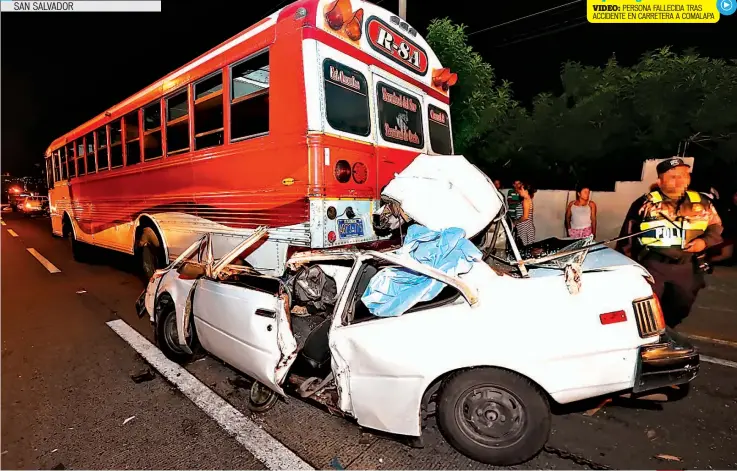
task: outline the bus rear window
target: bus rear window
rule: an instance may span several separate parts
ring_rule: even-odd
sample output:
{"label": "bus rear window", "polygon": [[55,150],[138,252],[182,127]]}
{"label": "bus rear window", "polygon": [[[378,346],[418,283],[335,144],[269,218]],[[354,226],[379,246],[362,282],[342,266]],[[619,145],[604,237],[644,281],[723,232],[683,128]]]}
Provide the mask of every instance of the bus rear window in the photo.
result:
{"label": "bus rear window", "polygon": [[327,121],[333,129],[362,136],[368,136],[370,132],[370,118],[367,81],[361,73],[351,68],[329,59],[326,59],[323,64],[325,94],[326,116]]}
{"label": "bus rear window", "polygon": [[377,87],[378,96],[377,98],[380,132],[385,141],[417,148],[424,148],[421,106],[419,100],[412,96],[379,81]]}
{"label": "bus rear window", "polygon": [[428,122],[430,142],[431,149],[436,153],[443,155],[452,155],[452,145],[449,118],[447,113],[443,110],[430,104],[428,107]]}

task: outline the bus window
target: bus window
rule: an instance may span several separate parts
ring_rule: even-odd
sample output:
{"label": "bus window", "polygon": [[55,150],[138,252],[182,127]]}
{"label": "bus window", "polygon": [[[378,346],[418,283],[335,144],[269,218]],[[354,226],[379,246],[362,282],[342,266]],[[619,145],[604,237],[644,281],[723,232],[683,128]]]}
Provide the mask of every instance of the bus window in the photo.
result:
{"label": "bus window", "polygon": [[107,135],[106,126],[103,126],[96,131],[95,130],[97,142],[97,156],[98,172],[109,169],[108,160]]}
{"label": "bus window", "polygon": [[95,152],[94,133],[89,133],[85,138],[86,152],[86,156],[88,173],[95,173],[96,171]]}
{"label": "bus window", "polygon": [[443,155],[452,155],[452,144],[450,126],[448,114],[443,110],[432,105],[428,105],[428,123],[430,142],[430,147],[435,153]]}
{"label": "bus window", "polygon": [[154,159],[162,156],[161,121],[161,113],[160,102],[157,101],[143,108],[144,144],[144,160]]}
{"label": "bus window", "polygon": [[110,163],[112,168],[121,167],[123,163],[122,136],[122,120],[111,121],[109,126],[110,146]]}
{"label": "bus window", "polygon": [[57,150],[52,152],[52,156],[51,158],[52,162],[53,174],[53,178],[55,182],[59,181],[60,180],[59,169],[59,151]]}
{"label": "bus window", "polygon": [[233,65],[231,71],[231,140],[238,140],[268,133],[269,129],[269,99],[268,101],[270,76],[269,63],[269,53],[267,51],[256,56]]}
{"label": "bus window", "polygon": [[76,176],[75,161],[76,161],[74,151],[75,146],[73,142],[66,145],[65,147],[67,160],[68,178],[70,180]]}
{"label": "bus window", "polygon": [[421,106],[418,99],[413,96],[392,87],[382,82],[377,82],[377,104],[380,132],[385,141],[420,149],[424,147]]}
{"label": "bus window", "polygon": [[78,175],[81,176],[86,174],[85,162],[84,151],[84,146],[83,139],[79,138],[76,142],[77,167]]}
{"label": "bus window", "polygon": [[367,137],[370,133],[370,121],[368,91],[367,81],[361,73],[353,69],[327,58],[323,64],[326,117],[328,122],[333,129]]}
{"label": "bus window", "polygon": [[223,144],[223,127],[222,71],[218,73],[208,78],[202,80],[194,85],[195,102],[194,109],[195,143],[195,149],[199,149],[221,145]]}
{"label": "bus window", "polygon": [[46,167],[46,172],[47,188],[49,189],[53,188],[54,179],[53,178],[53,173],[52,158],[47,158],[45,159]]}
{"label": "bus window", "polygon": [[141,161],[139,118],[139,114],[138,110],[125,115],[125,135],[126,157],[126,165],[134,165],[140,163]]}
{"label": "bus window", "polygon": [[65,148],[61,147],[59,150],[60,172],[60,180],[68,180],[68,175],[67,171],[68,169],[67,164],[67,160]]}
{"label": "bus window", "polygon": [[166,130],[167,150],[167,154],[170,155],[188,151],[189,149],[189,128],[188,105],[188,94],[186,89],[170,97],[166,100],[167,106],[167,126]]}

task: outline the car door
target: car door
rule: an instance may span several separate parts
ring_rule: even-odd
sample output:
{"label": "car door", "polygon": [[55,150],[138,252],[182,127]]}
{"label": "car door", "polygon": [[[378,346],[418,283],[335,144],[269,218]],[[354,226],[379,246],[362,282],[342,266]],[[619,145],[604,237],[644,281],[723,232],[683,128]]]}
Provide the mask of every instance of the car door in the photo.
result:
{"label": "car door", "polygon": [[297,346],[287,319],[288,299],[282,292],[280,283],[277,279],[254,276],[247,280],[220,279],[220,274],[229,263],[245,249],[239,246],[212,266],[211,272],[198,280],[194,290],[192,305],[193,319],[200,343],[209,352],[278,393],[284,394],[280,385],[296,356]]}

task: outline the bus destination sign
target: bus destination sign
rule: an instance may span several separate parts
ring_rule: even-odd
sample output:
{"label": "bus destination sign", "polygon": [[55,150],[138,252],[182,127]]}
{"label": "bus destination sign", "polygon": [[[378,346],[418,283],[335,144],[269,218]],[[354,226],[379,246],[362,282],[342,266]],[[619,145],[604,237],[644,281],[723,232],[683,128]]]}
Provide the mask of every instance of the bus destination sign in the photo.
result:
{"label": "bus destination sign", "polygon": [[372,48],[397,63],[417,74],[421,75],[425,75],[428,69],[428,58],[426,53],[422,48],[393,29],[377,17],[371,17],[366,25],[367,37]]}

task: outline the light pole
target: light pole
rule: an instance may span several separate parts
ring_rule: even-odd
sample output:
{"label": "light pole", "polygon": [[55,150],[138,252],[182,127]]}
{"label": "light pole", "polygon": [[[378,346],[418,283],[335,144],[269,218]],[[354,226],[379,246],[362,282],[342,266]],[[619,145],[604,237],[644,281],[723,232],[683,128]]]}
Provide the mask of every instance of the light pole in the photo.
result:
{"label": "light pole", "polygon": [[399,16],[402,20],[406,21],[406,9],[407,5],[406,4],[406,0],[399,0],[399,8],[398,10]]}

